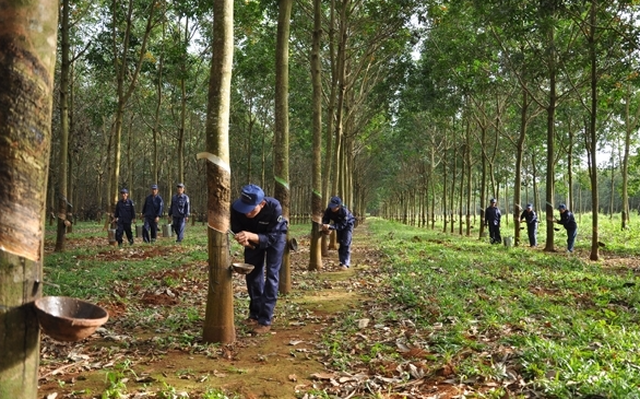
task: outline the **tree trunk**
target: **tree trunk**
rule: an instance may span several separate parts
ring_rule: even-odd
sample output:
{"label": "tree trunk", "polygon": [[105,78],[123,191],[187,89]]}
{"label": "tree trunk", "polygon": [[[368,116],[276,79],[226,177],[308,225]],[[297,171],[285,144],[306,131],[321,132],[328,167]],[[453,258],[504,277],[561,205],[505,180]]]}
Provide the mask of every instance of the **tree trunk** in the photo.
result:
{"label": "tree trunk", "polygon": [[34,399],[38,396],[39,328],[32,302],[41,295],[41,286],[43,267],[47,175],[51,138],[52,102],[58,26],[58,1],[45,0],[20,2],[0,0],[0,120],[0,214],[2,218],[0,225],[0,329],[0,398]]}
{"label": "tree trunk", "polygon": [[484,150],[486,142],[486,128],[482,125],[480,125],[481,135],[481,140],[480,145],[482,150],[481,163],[481,172],[480,207],[480,220],[479,239],[482,239],[484,234],[485,228],[485,217],[487,185],[487,160],[486,153]]}
{"label": "tree trunk", "polygon": [[554,47],[554,29],[551,25],[548,32],[549,42],[548,46],[551,50],[551,54],[549,58],[549,102],[547,108],[547,161],[546,184],[546,204],[545,211],[547,224],[546,229],[546,241],[544,251],[554,251],[554,220],[555,172],[555,115],[557,98],[556,93],[556,67]]}
{"label": "tree trunk", "polygon": [[336,108],[335,131],[335,142],[336,146],[332,155],[334,159],[335,171],[332,181],[331,190],[331,195],[340,195],[344,196],[345,193],[339,191],[340,175],[342,171],[340,167],[341,163],[341,159],[343,139],[344,114],[346,87],[346,51],[348,35],[347,34],[347,11],[349,7],[350,0],[342,0],[341,10],[339,22],[340,29],[339,32],[339,40],[337,56],[337,95]]}
{"label": "tree trunk", "polygon": [[227,233],[229,229],[230,199],[230,176],[228,135],[233,49],[233,0],[214,0],[213,9],[213,52],[211,64],[206,130],[207,154],[199,154],[199,158],[206,157],[209,161],[207,165],[208,201],[208,223],[209,283],[203,335],[204,342],[232,343],[235,339],[232,275],[230,270],[229,239]]}
{"label": "tree trunk", "polygon": [[[277,33],[276,58],[275,115],[274,165],[275,182],[274,196],[281,204],[284,218],[288,220],[290,216],[289,162],[289,121],[288,116],[289,110],[288,105],[289,83],[289,61],[288,56],[289,48],[290,20],[293,0],[279,0],[279,9]],[[291,290],[291,284],[290,259],[288,245],[286,245],[279,276],[279,293],[288,294]]]}
{"label": "tree trunk", "polygon": [[469,237],[471,236],[471,218],[472,196],[472,185],[471,144],[471,123],[470,120],[467,124],[466,143],[466,157],[467,181],[467,185],[466,189],[467,193],[466,210],[466,236]]}
{"label": "tree trunk", "polygon": [[160,133],[159,129],[160,123],[160,112],[162,104],[163,90],[163,78],[164,56],[165,52],[164,49],[164,45],[166,33],[166,26],[165,21],[163,21],[162,32],[162,48],[160,54],[158,65],[156,88],[156,96],[157,94],[152,131],[153,145],[152,180],[154,184],[158,183],[159,174],[158,157],[158,138]]}
{"label": "tree trunk", "polygon": [[442,203],[443,225],[443,233],[447,232],[448,223],[447,212],[448,212],[447,207],[447,183],[448,179],[447,172],[447,158],[446,155],[443,159],[442,165],[443,169],[442,178],[443,193],[442,198]]}
{"label": "tree trunk", "polygon": [[514,222],[514,230],[515,244],[516,246],[520,244],[520,216],[523,210],[521,206],[522,168],[524,153],[524,144],[527,128],[527,114],[530,103],[526,90],[523,90],[522,95],[520,130],[520,134],[517,141],[516,148],[516,156],[514,194],[513,202],[514,204],[513,214]]}
{"label": "tree trunk", "polygon": [[313,271],[318,271],[322,269],[322,243],[321,220],[324,208],[322,192],[321,159],[322,123],[322,97],[320,49],[322,29],[321,24],[322,17],[321,0],[314,0],[314,24],[313,39],[311,57],[311,70],[313,90],[313,153],[312,176],[311,204],[312,226],[311,230],[310,255],[308,270]]}
{"label": "tree trunk", "polygon": [[[184,152],[187,110],[186,80],[187,73],[185,64],[188,60],[183,58],[181,66],[182,72],[180,79],[180,89],[181,93],[180,106],[180,124],[178,142],[178,173],[177,180],[184,183],[185,177],[185,163]],[[185,33],[185,48],[188,47],[189,35],[189,20],[187,16],[185,19],[185,25],[184,29]]]}
{"label": "tree trunk", "polygon": [[596,33],[596,15],[598,7],[598,0],[591,0],[590,24],[588,37],[589,45],[589,52],[591,64],[591,104],[589,140],[590,169],[592,202],[592,237],[590,259],[596,262],[599,258],[598,231],[599,196],[598,191],[598,178],[596,158],[597,146],[596,124],[597,120],[597,87],[598,81],[597,76]]}
{"label": "tree trunk", "polygon": [[623,206],[621,225],[621,229],[627,229],[630,218],[629,211],[630,213],[628,189],[628,170],[630,154],[631,135],[632,131],[630,117],[630,97],[627,93],[625,100],[625,127],[624,150],[622,165],[622,208]]}
{"label": "tree trunk", "polygon": [[[107,211],[109,215],[113,212],[118,199],[118,189],[120,173],[121,145],[123,118],[126,106],[136,84],[146,51],[146,46],[153,27],[154,13],[156,9],[155,2],[150,5],[147,15],[146,26],[134,71],[130,71],[127,67],[128,63],[124,61],[129,55],[130,34],[133,27],[133,0],[129,0],[124,32],[122,41],[123,45],[121,50],[117,41],[119,34],[117,30],[117,0],[112,0],[113,25],[112,32],[113,40],[114,68],[116,72],[116,83],[117,103],[112,131],[113,159],[110,169],[109,184],[110,191],[107,192]],[[125,82],[125,78],[130,78],[129,83]]]}
{"label": "tree trunk", "polygon": [[62,21],[60,30],[61,34],[61,58],[62,62],[60,80],[60,140],[58,172],[57,223],[57,233],[55,249],[56,252],[63,252],[65,248],[65,237],[67,225],[68,198],[68,165],[69,121],[69,80],[70,70],[69,15],[69,0],[63,0],[62,5]]}

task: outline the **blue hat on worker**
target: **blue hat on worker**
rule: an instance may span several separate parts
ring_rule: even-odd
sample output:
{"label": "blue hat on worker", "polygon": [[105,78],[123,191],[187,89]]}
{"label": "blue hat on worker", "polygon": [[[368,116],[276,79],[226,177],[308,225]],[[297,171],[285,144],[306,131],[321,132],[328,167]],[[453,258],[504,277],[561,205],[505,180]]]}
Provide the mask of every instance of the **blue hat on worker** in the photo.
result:
{"label": "blue hat on worker", "polygon": [[122,188],[120,191],[120,193],[128,193],[128,190],[126,188]]}
{"label": "blue hat on worker", "polygon": [[152,184],[150,188],[153,190],[158,189],[158,185],[156,184]]}
{"label": "blue hat on worker", "polygon": [[334,208],[342,205],[342,201],[340,197],[336,196],[333,196],[330,200],[328,207],[332,209]]}
{"label": "blue hat on worker", "polygon": [[558,210],[565,210],[567,209],[565,204],[561,204],[558,206]]}
{"label": "blue hat on worker", "polygon": [[258,185],[250,184],[243,187],[241,192],[241,196],[232,204],[232,208],[238,212],[245,214],[249,213],[255,209],[264,199],[265,195],[262,189]]}
{"label": "blue hat on worker", "polygon": [[183,183],[179,183],[178,182],[177,187],[184,188],[185,187]]}
{"label": "blue hat on worker", "polygon": [[530,210],[533,209],[533,205],[530,203],[526,205],[526,209]]}
{"label": "blue hat on worker", "polygon": [[497,199],[493,198],[490,200],[490,203],[494,204],[492,203],[497,203]]}

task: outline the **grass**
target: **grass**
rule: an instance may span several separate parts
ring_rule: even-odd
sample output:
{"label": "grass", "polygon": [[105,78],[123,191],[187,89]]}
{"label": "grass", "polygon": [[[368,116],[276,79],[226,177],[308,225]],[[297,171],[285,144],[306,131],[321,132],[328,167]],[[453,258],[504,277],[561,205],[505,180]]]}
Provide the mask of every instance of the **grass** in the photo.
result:
{"label": "grass", "polygon": [[[621,272],[619,267],[610,268],[604,263],[526,248],[508,248],[501,246],[491,246],[480,240],[409,227],[378,219],[369,219],[368,225],[380,248],[388,257],[386,286],[392,295],[378,296],[379,306],[403,307],[401,317],[409,318],[422,330],[428,332],[428,339],[417,343],[435,354],[442,365],[453,360],[460,376],[505,384],[519,374],[525,377],[521,392],[529,390],[539,392],[547,397],[568,398],[597,394],[613,398],[637,398],[640,384],[640,316],[640,299],[632,269]],[[603,237],[607,237],[607,252],[610,257],[623,257],[638,254],[638,249],[631,245],[638,234],[637,228],[621,232],[601,218]],[[589,249],[589,238],[582,237],[577,248]],[[560,233],[556,240],[558,246],[562,246],[564,237]],[[585,214],[582,218],[582,226],[591,218]]]}

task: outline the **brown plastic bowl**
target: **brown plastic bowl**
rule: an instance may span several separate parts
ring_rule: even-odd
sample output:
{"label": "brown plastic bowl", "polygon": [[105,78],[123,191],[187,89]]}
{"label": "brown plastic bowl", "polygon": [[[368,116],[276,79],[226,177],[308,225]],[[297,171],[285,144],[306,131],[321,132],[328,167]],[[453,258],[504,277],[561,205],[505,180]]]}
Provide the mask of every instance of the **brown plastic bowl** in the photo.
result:
{"label": "brown plastic bowl", "polygon": [[91,335],[99,327],[106,323],[109,317],[108,313],[104,308],[75,298],[56,296],[49,296],[35,300],[35,307],[39,323],[44,333],[58,341],[74,342],[79,341]]}
{"label": "brown plastic bowl", "polygon": [[256,266],[250,264],[244,263],[234,263],[233,262],[232,267],[234,271],[240,274],[249,274],[255,267]]}

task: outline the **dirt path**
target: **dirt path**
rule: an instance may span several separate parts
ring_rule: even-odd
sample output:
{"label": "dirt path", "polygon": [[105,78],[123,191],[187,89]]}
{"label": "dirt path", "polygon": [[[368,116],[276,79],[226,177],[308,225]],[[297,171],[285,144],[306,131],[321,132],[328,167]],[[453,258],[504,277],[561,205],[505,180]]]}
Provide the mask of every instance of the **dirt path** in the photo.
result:
{"label": "dirt path", "polygon": [[[321,360],[326,357],[320,344],[324,328],[330,328],[333,319],[348,309],[359,305],[362,293],[354,281],[359,269],[365,269],[370,250],[366,248],[366,227],[358,227],[354,236],[352,268],[347,271],[338,271],[337,251],[332,250],[324,261],[324,270],[316,274],[305,271],[308,261],[308,238],[299,238],[299,250],[292,254],[293,293],[279,299],[272,332],[263,336],[252,336],[241,323],[236,322],[237,340],[233,345],[213,346],[181,344],[178,336],[174,345],[155,345],[162,336],[147,328],[131,327],[126,318],[133,310],[117,302],[105,304],[112,316],[105,330],[79,343],[69,344],[58,343],[44,336],[42,341],[39,397],[48,399],[101,397],[110,385],[114,397],[129,398],[157,397],[166,398],[202,398],[211,388],[220,388],[229,393],[229,397],[254,398],[296,398],[296,392],[307,392],[327,374]],[[162,303],[163,293],[150,294],[130,293],[158,306],[171,307],[170,312],[182,312],[177,300]],[[238,293],[246,292],[243,279],[238,276],[234,284]],[[158,323],[166,320],[166,316],[158,316]],[[207,271],[202,265],[191,266]],[[200,327],[186,332],[201,331]],[[184,279],[184,275],[175,277]],[[114,384],[112,380],[123,384]]]}

